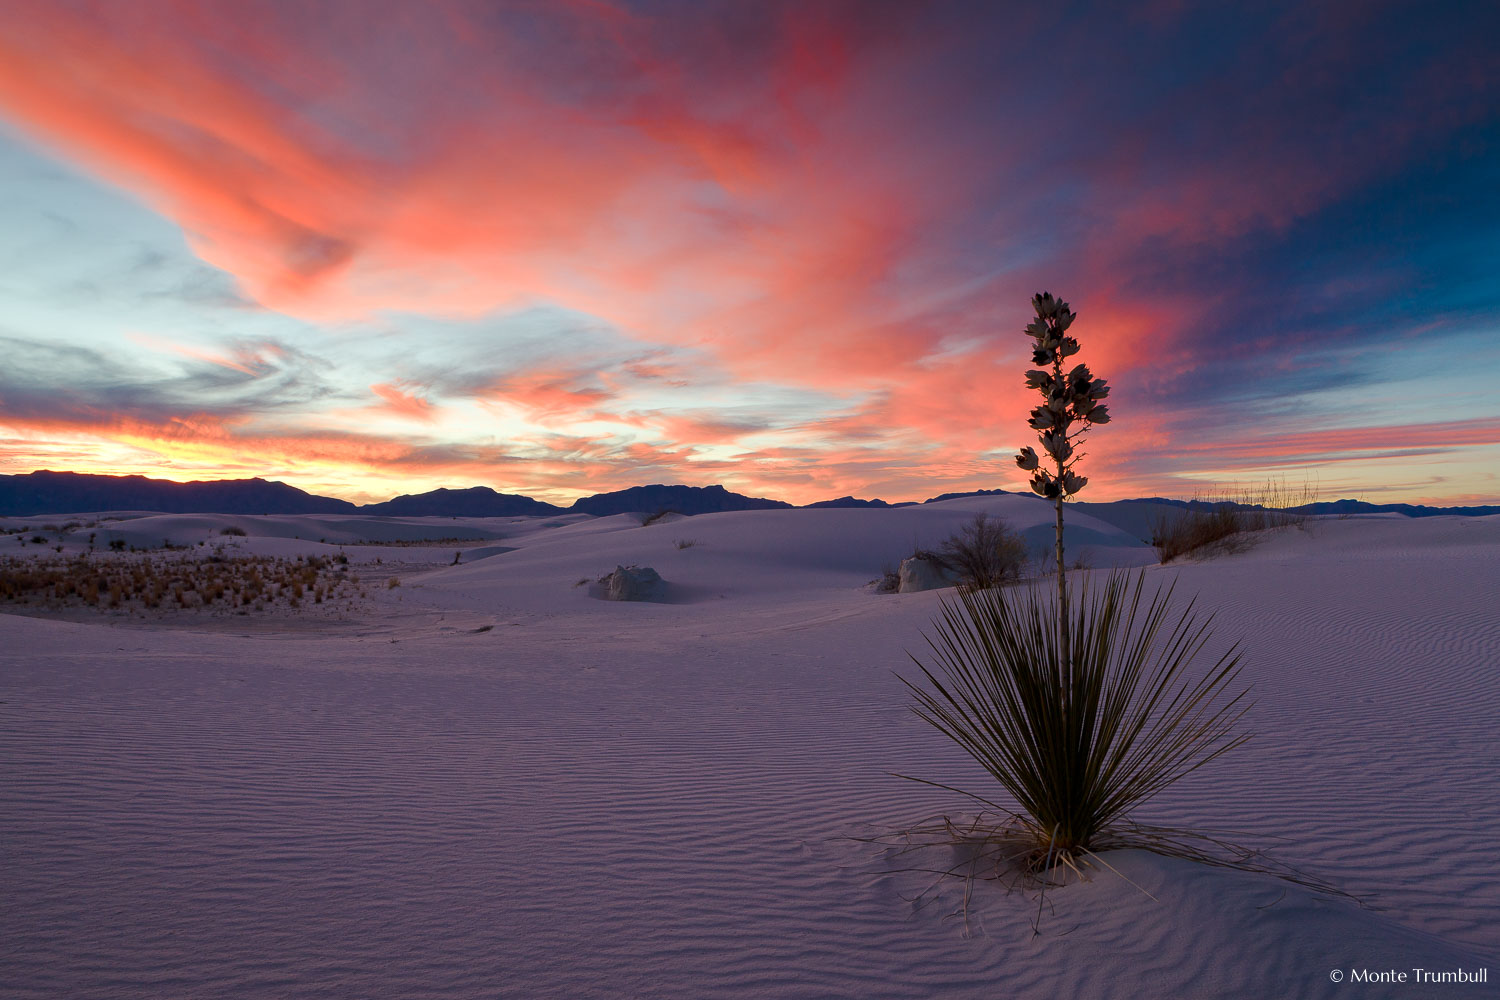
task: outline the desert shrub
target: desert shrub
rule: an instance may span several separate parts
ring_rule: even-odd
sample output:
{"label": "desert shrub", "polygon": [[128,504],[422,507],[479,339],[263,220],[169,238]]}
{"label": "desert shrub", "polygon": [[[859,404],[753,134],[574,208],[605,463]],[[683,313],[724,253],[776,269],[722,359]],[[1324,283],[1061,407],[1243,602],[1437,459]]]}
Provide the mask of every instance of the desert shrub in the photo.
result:
{"label": "desert shrub", "polygon": [[1021,538],[1010,531],[1003,520],[978,512],[973,520],[947,539],[941,547],[939,554],[943,563],[952,568],[959,574],[960,586],[972,589],[988,589],[1021,577],[1027,560],[1026,546]]}
{"label": "desert shrub", "polygon": [[397,589],[401,584],[398,577],[392,576],[387,580],[387,589]]}
{"label": "desert shrub", "polygon": [[123,551],[126,546],[126,541],[123,539],[114,539],[109,542],[109,547],[112,551],[119,552]]}
{"label": "desert shrub", "polygon": [[47,540],[43,535],[33,535],[30,541],[34,544],[45,544]]}
{"label": "desert shrub", "polygon": [[884,564],[881,569],[881,576],[872,581],[870,585],[876,593],[885,594],[899,592],[900,576],[899,569],[891,564]]}
{"label": "desert shrub", "polygon": [[674,543],[675,548],[679,550],[684,550],[695,546],[699,543],[694,539],[676,539]]}
{"label": "desert shrub", "polygon": [[678,511],[666,508],[661,508],[644,519],[641,526],[648,526],[657,522],[663,519],[669,515],[679,513]]}
{"label": "desert shrub", "polygon": [[227,526],[220,530],[220,536],[231,536],[246,537],[247,533],[242,527],[236,526]]}

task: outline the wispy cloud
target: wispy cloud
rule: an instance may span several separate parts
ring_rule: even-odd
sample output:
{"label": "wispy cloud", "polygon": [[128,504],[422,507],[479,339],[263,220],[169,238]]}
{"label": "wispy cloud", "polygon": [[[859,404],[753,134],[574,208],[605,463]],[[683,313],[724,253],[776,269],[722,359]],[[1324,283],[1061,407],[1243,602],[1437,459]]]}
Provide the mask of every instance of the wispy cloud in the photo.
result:
{"label": "wispy cloud", "polygon": [[[117,419],[163,422],[197,416],[234,421],[253,415],[301,408],[330,397],[327,362],[289,346],[272,342],[237,344],[227,356],[182,345],[164,345],[165,354],[182,360],[164,368],[143,363],[130,356],[63,344],[0,335],[0,348],[8,362],[0,371],[0,418],[10,422],[55,421],[106,422]],[[143,338],[142,343],[163,347],[159,340]]]}
{"label": "wispy cloud", "polygon": [[414,420],[429,421],[435,420],[434,405],[424,398],[402,390],[395,385],[379,383],[370,385],[371,391],[377,395],[391,412]]}

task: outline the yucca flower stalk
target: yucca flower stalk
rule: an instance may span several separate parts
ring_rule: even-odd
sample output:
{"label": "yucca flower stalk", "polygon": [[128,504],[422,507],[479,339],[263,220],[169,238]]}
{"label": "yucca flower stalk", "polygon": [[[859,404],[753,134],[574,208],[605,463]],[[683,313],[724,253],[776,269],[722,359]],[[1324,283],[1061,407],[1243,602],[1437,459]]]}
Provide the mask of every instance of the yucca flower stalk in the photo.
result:
{"label": "yucca flower stalk", "polygon": [[1020,469],[1033,472],[1030,486],[1037,495],[1055,500],[1056,514],[1055,545],[1058,604],[1058,661],[1060,668],[1070,660],[1068,592],[1065,583],[1063,502],[1080,491],[1089,480],[1073,471],[1082,456],[1076,447],[1089,428],[1109,422],[1108,408],[1100,402],[1110,391],[1105,379],[1094,377],[1085,364],[1078,364],[1064,375],[1062,363],[1082,349],[1076,338],[1066,335],[1077,317],[1068,303],[1044,291],[1032,297],[1035,317],[1024,330],[1034,341],[1032,364],[1051,366],[1026,371],[1026,385],[1042,394],[1045,402],[1031,411],[1029,425],[1039,432],[1040,446],[1054,468],[1042,468],[1042,459],[1033,447],[1024,447],[1015,458]]}

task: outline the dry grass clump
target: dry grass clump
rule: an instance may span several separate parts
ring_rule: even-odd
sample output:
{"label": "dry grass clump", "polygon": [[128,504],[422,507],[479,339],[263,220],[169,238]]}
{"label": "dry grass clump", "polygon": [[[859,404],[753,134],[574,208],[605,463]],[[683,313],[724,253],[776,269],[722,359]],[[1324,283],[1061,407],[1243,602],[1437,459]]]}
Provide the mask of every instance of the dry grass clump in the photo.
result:
{"label": "dry grass clump", "polygon": [[1297,491],[1281,483],[1268,483],[1257,491],[1236,491],[1207,500],[1196,498],[1188,508],[1158,518],[1153,528],[1152,544],[1157,550],[1160,563],[1165,564],[1185,555],[1211,555],[1240,551],[1257,542],[1256,533],[1300,525],[1306,517],[1290,509],[1313,502],[1316,492],[1306,486]]}
{"label": "dry grass clump", "polygon": [[339,598],[352,598],[358,587],[358,578],[347,575],[340,563],[314,556],[291,559],[259,556],[227,557],[214,553],[203,560],[160,553],[98,553],[66,558],[34,558],[0,557],[0,602],[40,609],[96,608],[135,611],[209,608],[244,614],[278,606],[297,608],[307,599],[318,605]]}

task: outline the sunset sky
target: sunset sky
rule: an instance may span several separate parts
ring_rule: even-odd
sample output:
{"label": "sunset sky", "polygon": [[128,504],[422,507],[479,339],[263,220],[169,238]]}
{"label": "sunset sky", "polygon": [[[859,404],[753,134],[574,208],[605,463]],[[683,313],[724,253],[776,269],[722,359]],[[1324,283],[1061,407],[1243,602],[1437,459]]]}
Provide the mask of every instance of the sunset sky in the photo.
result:
{"label": "sunset sky", "polygon": [[705,484],[802,503],[849,494],[903,501],[967,488],[1026,488],[1009,456],[1026,442],[1029,296],[1045,288],[1072,302],[1084,361],[1110,381],[1112,420],[1085,444],[1086,500],[1200,493],[1273,479],[1372,502],[1500,503],[1500,5],[1493,3],[1044,4],[771,2],[105,2],[0,0],[0,473],[46,468],[187,480],[259,476],[359,502],[477,484],[554,501],[649,482]]}

